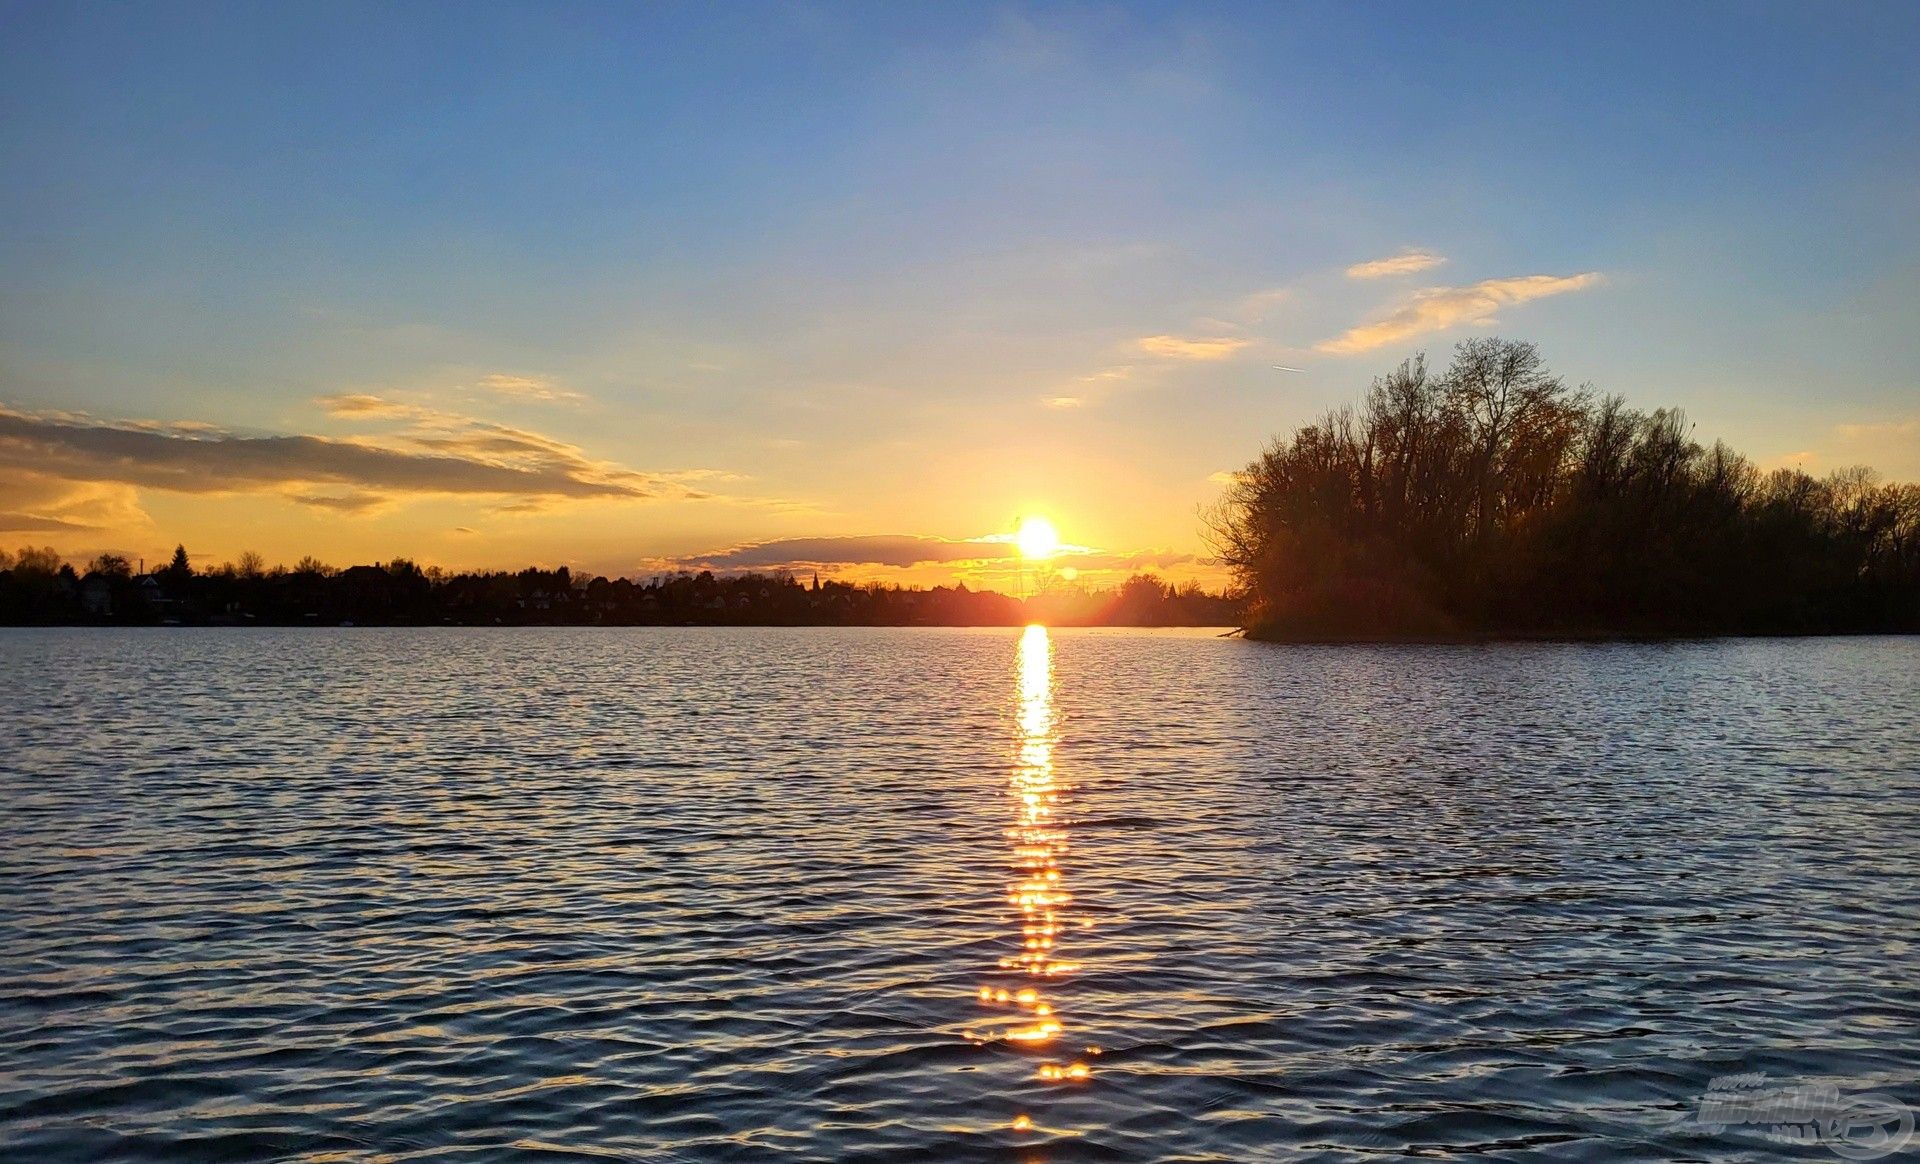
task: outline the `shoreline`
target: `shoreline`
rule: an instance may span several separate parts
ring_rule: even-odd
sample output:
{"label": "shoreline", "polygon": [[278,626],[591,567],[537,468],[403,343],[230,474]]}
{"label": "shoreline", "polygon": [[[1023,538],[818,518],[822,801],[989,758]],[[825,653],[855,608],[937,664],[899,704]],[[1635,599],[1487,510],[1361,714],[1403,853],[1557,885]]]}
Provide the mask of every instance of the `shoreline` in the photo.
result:
{"label": "shoreline", "polygon": [[1763,629],[1720,631],[1567,631],[1545,632],[1493,631],[1477,633],[1406,635],[1320,635],[1279,633],[1243,627],[1236,636],[1247,641],[1280,645],[1389,645],[1464,646],[1529,643],[1652,643],[1746,639],[1909,637],[1920,635],[1920,630],[1884,629],[1817,629],[1809,630]]}

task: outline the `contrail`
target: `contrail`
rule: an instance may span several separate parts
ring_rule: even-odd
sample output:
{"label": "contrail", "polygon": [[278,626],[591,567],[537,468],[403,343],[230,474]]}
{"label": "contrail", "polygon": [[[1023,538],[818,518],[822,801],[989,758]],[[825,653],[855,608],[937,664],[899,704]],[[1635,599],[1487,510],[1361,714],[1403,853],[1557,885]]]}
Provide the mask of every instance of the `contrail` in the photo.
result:
{"label": "contrail", "polygon": [[1304,373],[1305,369],[1295,367],[1279,365],[1272,365],[1273,369],[1285,372],[1296,373]]}

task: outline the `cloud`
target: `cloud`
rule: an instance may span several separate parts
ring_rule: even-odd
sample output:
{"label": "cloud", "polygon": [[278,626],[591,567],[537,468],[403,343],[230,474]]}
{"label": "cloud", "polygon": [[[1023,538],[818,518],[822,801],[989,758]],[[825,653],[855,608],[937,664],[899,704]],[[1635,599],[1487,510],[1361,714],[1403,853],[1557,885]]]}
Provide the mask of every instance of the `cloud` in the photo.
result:
{"label": "cloud", "polygon": [[1254,322],[1262,321],[1274,309],[1292,300],[1296,294],[1292,288],[1279,287],[1255,292],[1243,297],[1234,307],[1233,313],[1239,318]]}
{"label": "cloud", "polygon": [[1214,361],[1229,358],[1253,341],[1231,337],[1187,338],[1168,335],[1157,335],[1142,338],[1137,341],[1138,348],[1146,354],[1159,357],[1204,361]]}
{"label": "cloud", "polygon": [[1893,480],[1920,480],[1920,416],[1894,416],[1878,420],[1840,423],[1832,426],[1827,438],[1816,448],[1801,451],[1782,458],[1782,462],[1812,471],[1817,466],[1847,466],[1865,464]]}
{"label": "cloud", "polygon": [[[470,418],[460,413],[366,393],[340,393],[316,397],[313,402],[331,417],[346,419],[383,419],[457,424],[467,422]],[[587,400],[582,395],[557,389],[548,381],[517,377],[495,375],[483,378],[478,385],[498,395],[516,399],[555,403],[577,404]]]}
{"label": "cloud", "polygon": [[1039,403],[1048,408],[1059,410],[1081,408],[1097,403],[1113,391],[1127,388],[1134,377],[1134,364],[1110,366],[1075,378],[1071,384],[1063,386],[1066,390],[1039,397]]}
{"label": "cloud", "polygon": [[135,490],[125,485],[103,482],[76,482],[0,462],[0,522],[0,531],[78,532],[147,526],[151,519],[139,505]]}
{"label": "cloud", "polygon": [[78,532],[96,530],[96,526],[55,518],[20,513],[0,512],[0,531],[11,532],[45,532],[49,531]]}
{"label": "cloud", "polygon": [[[444,494],[495,495],[528,499],[640,499],[689,496],[691,491],[667,478],[589,459],[579,448],[549,437],[480,420],[422,412],[405,415],[426,419],[427,426],[385,438],[334,438],[305,435],[244,435],[203,426],[150,422],[135,424],[23,413],[0,406],[0,468],[70,481],[105,482],[184,493],[287,492],[306,503],[345,509],[364,508],[356,494]],[[308,494],[312,486],[340,487],[344,494]],[[380,415],[361,402],[348,402],[358,415]]]}
{"label": "cloud", "polygon": [[423,419],[442,415],[432,410],[367,394],[345,393],[317,397],[314,402],[330,416],[346,418],[372,418]]}
{"label": "cloud", "polygon": [[1837,425],[1834,431],[1841,438],[1854,441],[1872,441],[1884,439],[1920,436],[1920,418],[1871,423],[1848,423]]}
{"label": "cloud", "polygon": [[961,540],[915,535],[858,535],[834,537],[799,537],[744,544],[685,559],[683,565],[721,567],[774,567],[778,566],[866,564],[902,567],[924,564],[949,564],[1011,558],[1018,553],[1011,543]]}
{"label": "cloud", "polygon": [[560,388],[551,380],[544,378],[497,374],[484,375],[478,383],[479,387],[500,396],[539,402],[577,404],[585,401],[586,397],[580,393]]}
{"label": "cloud", "polygon": [[1184,565],[1204,564],[1209,560],[1192,553],[1156,550],[1146,550],[1129,553],[1091,551],[1071,558],[1073,566],[1083,574],[1102,571],[1125,572],[1130,573],[1148,570],[1165,570]]}
{"label": "cloud", "polygon": [[1374,279],[1415,273],[1433,268],[1446,262],[1445,257],[1424,249],[1409,248],[1392,257],[1359,263],[1348,267],[1345,273],[1349,278],[1359,280]]}
{"label": "cloud", "polygon": [[739,482],[752,479],[749,475],[723,470],[704,468],[691,469],[656,473],[659,478],[679,481]]}
{"label": "cloud", "polygon": [[1439,287],[1422,290],[1382,319],[1352,328],[1338,337],[1316,345],[1316,350],[1328,354],[1350,354],[1368,351],[1418,336],[1464,324],[1490,324],[1496,322],[1493,313],[1502,307],[1589,288],[1603,281],[1600,273],[1590,272],[1568,276],[1535,275],[1489,280],[1463,287]]}
{"label": "cloud", "polygon": [[355,492],[341,495],[311,494],[292,494],[288,499],[301,505],[352,514],[365,513],[379,508],[389,503],[390,499],[381,495]]}
{"label": "cloud", "polygon": [[[670,567],[724,570],[866,566],[905,568],[927,565],[961,567],[1009,563],[1020,556],[1012,534],[997,534],[962,540],[918,535],[868,535],[789,538],[742,544],[666,564]],[[1070,566],[1080,572],[1160,570],[1204,561],[1191,553],[1154,550],[1118,552],[1071,545],[1062,547],[1053,564],[1057,569]]]}

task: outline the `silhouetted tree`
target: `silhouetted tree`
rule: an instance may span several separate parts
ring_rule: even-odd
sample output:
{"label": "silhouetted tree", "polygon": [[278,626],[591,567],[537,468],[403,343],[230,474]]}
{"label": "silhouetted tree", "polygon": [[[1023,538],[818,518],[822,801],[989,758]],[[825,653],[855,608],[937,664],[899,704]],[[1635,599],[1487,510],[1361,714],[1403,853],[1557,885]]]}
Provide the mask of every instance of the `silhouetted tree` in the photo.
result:
{"label": "silhouetted tree", "polygon": [[1919,491],[1914,485],[1881,485],[1868,469],[1843,470],[1821,482],[1793,469],[1764,476],[1722,443],[1705,450],[1679,411],[1633,412],[1616,396],[1596,398],[1551,374],[1531,344],[1488,338],[1461,343],[1445,376],[1435,380],[1419,356],[1375,382],[1359,410],[1343,409],[1274,442],[1236,478],[1210,520],[1210,539],[1246,594],[1254,633],[1280,636],[1389,637],[1481,633],[1702,633],[1920,628]]}

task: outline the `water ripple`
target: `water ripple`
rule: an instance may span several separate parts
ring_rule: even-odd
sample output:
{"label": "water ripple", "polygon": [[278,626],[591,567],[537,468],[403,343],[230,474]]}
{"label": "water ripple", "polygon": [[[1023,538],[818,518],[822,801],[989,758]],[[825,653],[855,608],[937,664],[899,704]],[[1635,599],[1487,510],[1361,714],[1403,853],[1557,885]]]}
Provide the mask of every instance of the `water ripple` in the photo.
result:
{"label": "water ripple", "polygon": [[1749,1130],[1704,1131],[1690,1116],[1712,1077],[1755,1071],[1920,1101],[1916,848],[1920,815],[1920,644],[1899,639],[1421,648],[1272,647],[1185,633],[646,628],[634,630],[0,631],[0,772],[10,840],[0,858],[0,1155],[21,1160],[816,1160],[1221,1161],[1436,1156],[1762,1160],[1783,1150]]}

